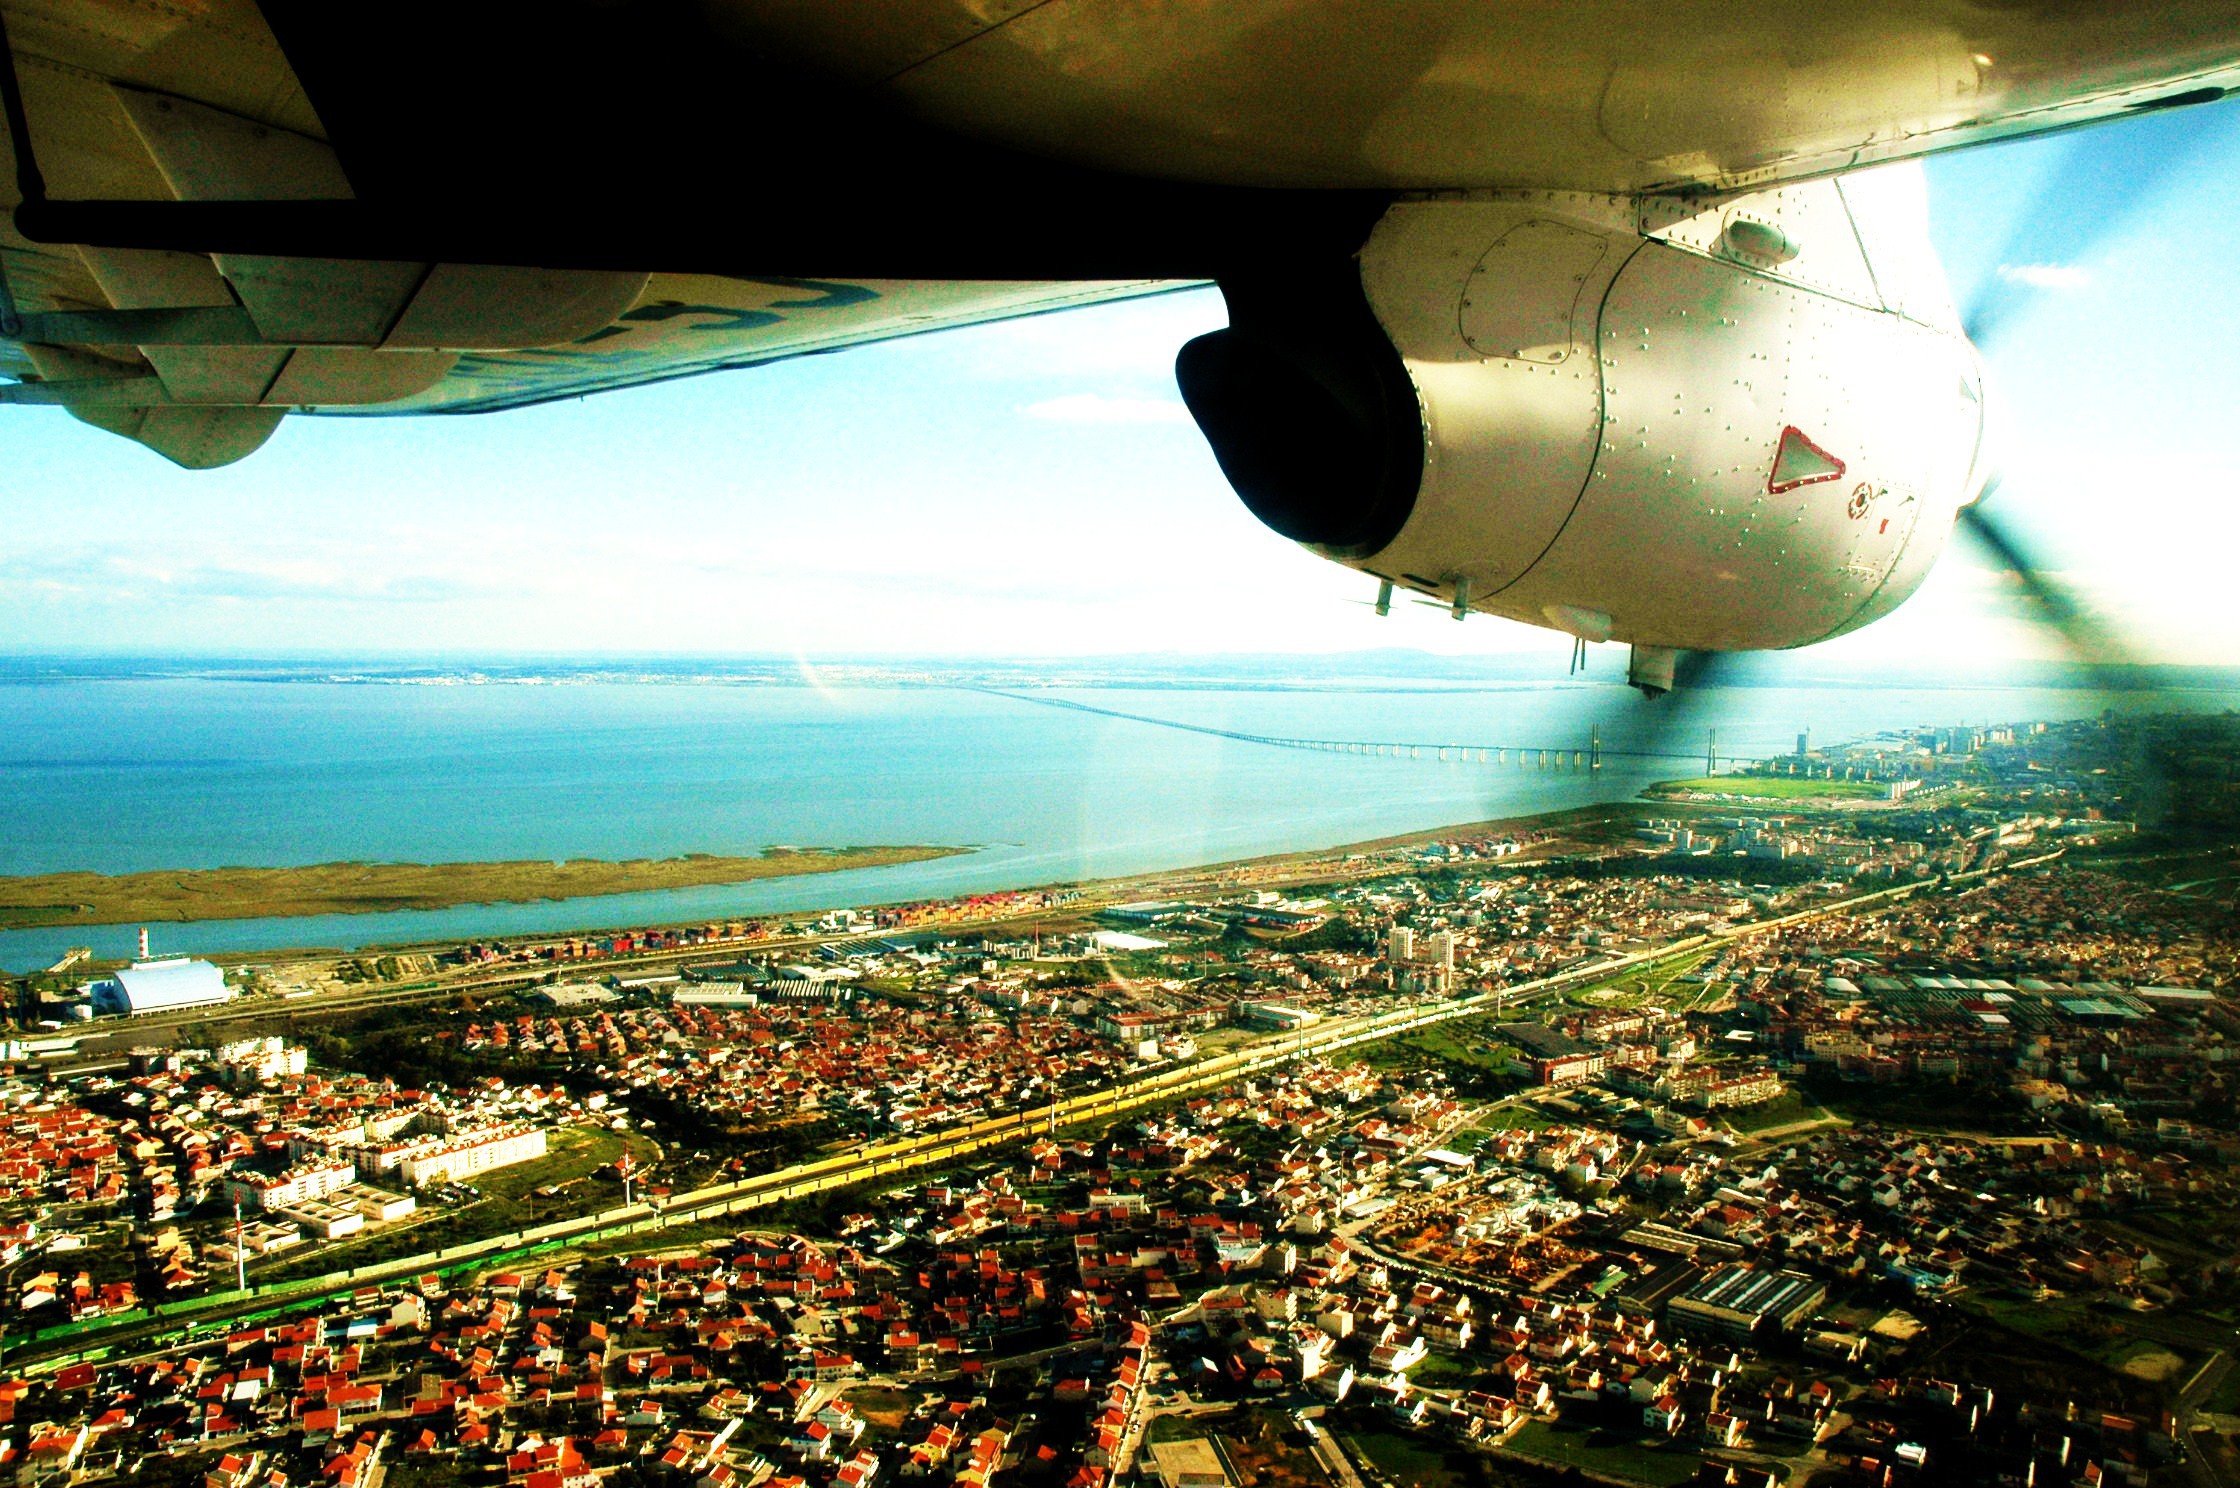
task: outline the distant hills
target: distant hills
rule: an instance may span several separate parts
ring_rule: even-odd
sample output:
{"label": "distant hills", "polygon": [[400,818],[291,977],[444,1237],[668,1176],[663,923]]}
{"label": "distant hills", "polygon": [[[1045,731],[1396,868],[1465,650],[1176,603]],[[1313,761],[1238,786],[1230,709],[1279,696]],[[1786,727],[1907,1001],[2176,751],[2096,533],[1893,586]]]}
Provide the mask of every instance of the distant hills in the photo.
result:
{"label": "distant hills", "polygon": [[[164,678],[348,685],[575,685],[622,682],[680,685],[971,685],[1285,690],[1494,689],[1603,686],[1623,680],[1624,651],[1614,645],[1592,655],[1589,671],[1571,677],[1557,658],[1538,652],[1459,656],[1396,648],[1317,654],[1120,654],[1101,656],[971,658],[845,655],[803,659],[772,656],[635,657],[599,656],[300,657],[49,655],[0,656],[0,685]],[[1746,654],[1730,658],[1717,679],[1720,687],[2045,688],[2132,692],[2240,692],[2240,667],[2139,666],[2091,667],[2057,661],[1880,662],[1802,652]]]}

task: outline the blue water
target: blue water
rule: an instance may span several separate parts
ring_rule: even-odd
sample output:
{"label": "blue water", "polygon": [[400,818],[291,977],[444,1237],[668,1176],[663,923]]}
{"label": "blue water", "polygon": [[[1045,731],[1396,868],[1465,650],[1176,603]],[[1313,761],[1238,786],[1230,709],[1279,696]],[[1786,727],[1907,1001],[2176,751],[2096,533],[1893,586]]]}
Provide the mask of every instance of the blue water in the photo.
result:
{"label": "blue water", "polygon": [[[0,874],[384,860],[427,861],[754,853],[769,845],[959,844],[977,851],[937,862],[722,887],[541,904],[154,926],[159,951],[192,953],[441,941],[918,898],[1177,867],[1627,797],[1648,781],[1696,771],[1688,762],[1614,761],[1599,774],[1284,750],[944,688],[639,684],[431,686],[250,682],[163,678],[0,684]],[[1584,745],[1589,727],[1621,746],[1652,716],[1622,687],[1584,684],[1552,688],[1313,692],[1095,689],[1058,694],[1098,706],[1256,733],[1326,738]],[[1715,722],[1724,754],[1785,752],[1803,727],[1823,742],[1901,726],[2089,716],[2106,703],[2099,695],[2026,689],[1948,691],[1758,688],[1723,693],[1669,733],[1691,750]],[[110,957],[129,953],[137,927],[74,927],[0,933],[0,967],[43,966],[77,943]]]}

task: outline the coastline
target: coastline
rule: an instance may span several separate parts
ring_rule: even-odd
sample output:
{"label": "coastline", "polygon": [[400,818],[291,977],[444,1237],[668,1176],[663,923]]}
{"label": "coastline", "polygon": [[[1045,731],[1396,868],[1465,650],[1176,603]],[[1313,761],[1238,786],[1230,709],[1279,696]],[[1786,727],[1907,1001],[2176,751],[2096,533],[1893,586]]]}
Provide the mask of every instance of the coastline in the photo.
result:
{"label": "coastline", "polygon": [[773,847],[754,857],[695,854],[659,859],[458,862],[433,864],[341,862],[293,867],[239,867],[150,871],[113,875],[82,871],[0,878],[0,928],[16,929],[154,923],[198,923],[273,917],[445,909],[464,905],[554,902],[611,895],[716,886],[923,862],[977,851],[959,846],[853,846],[840,848]]}
{"label": "coastline", "polygon": [[[1295,849],[1135,873],[1023,884],[997,892],[1023,900],[1049,895],[1064,895],[1062,903],[1017,906],[1005,912],[971,918],[969,924],[1078,915],[1106,903],[1210,889],[1277,889],[1394,871],[1392,858],[1440,842],[1468,843],[1504,836],[1535,838],[1506,863],[1522,868],[1565,853],[1612,846],[1627,836],[1640,809],[1653,804],[1671,815],[1716,815],[1716,808],[1695,802],[1670,806],[1635,796],[1535,813],[1466,822],[1307,849]],[[319,945],[266,948],[255,953],[210,951],[209,958],[224,964],[331,957],[426,953],[449,946],[454,941],[421,939],[363,943],[347,950]],[[489,936],[504,944],[531,945],[594,935],[656,931],[684,926],[690,919],[656,917]],[[832,903],[806,902],[782,912],[785,919],[809,918],[838,908],[874,912],[928,904],[925,896],[893,896]],[[734,917],[751,921],[773,916],[752,912]],[[937,917],[913,928],[945,924]]]}
{"label": "coastline", "polygon": [[[0,838],[10,875],[287,863],[661,858],[695,851],[752,852],[767,843],[975,843],[971,854],[838,873],[539,901],[158,923],[152,948],[166,954],[255,958],[301,949],[463,944],[656,925],[686,926],[1019,891],[1026,886],[1091,882],[1606,802],[1688,770],[1621,757],[1594,771],[1281,749],[930,688],[264,686],[168,679],[0,689],[9,704]],[[1367,740],[1393,731],[1464,740],[1586,737],[1595,718],[1612,748],[1642,719],[1638,700],[1615,685],[1486,696],[1428,692],[1404,705],[1341,693],[1164,693],[1116,708],[1255,735]],[[1805,728],[1830,739],[1960,720],[2097,715],[2106,698],[2002,692],[1979,698],[1779,688],[1717,710],[1724,753],[1778,753]],[[63,925],[0,930],[0,967],[44,968],[85,947],[96,961],[130,961],[134,930],[73,913]]]}

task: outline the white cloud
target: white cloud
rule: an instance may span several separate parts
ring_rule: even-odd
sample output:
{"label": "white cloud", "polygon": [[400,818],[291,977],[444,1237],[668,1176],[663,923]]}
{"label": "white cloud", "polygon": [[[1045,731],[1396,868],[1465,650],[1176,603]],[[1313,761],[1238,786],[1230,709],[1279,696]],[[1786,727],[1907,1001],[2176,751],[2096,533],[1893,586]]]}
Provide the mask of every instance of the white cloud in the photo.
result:
{"label": "white cloud", "polygon": [[1190,424],[1191,418],[1185,406],[1176,400],[1139,397],[1116,397],[1091,393],[1076,393],[1045,399],[1025,406],[1020,410],[1029,417],[1055,422],[1082,425]]}
{"label": "white cloud", "polygon": [[2042,290],[2068,291],[2086,288],[2091,282],[2090,273],[2076,265],[2042,264],[2001,264],[1997,272],[2001,279]]}

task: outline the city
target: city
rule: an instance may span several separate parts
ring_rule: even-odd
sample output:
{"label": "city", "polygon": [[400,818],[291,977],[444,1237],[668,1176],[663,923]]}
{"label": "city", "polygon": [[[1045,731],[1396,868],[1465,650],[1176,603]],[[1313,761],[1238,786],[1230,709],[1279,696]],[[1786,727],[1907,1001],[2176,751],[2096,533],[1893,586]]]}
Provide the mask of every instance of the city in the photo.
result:
{"label": "city", "polygon": [[282,0],[0,0],[0,1281],[0,1488],[2240,1488],[2240,503],[2223,500],[2240,323],[2240,11],[2228,1],[1850,5],[1110,3],[309,5]]}
{"label": "city", "polygon": [[1527,1483],[2239,1482],[2240,1088],[2226,1068],[2240,1037],[2231,715],[1922,730],[1818,749],[1658,789],[1651,800],[1209,869],[846,911],[298,959],[77,961],[19,979],[0,1127],[0,1453],[33,1483],[134,1477],[216,1488],[661,1485],[850,1488],[907,1478],[979,1488],[1246,1488]]}

